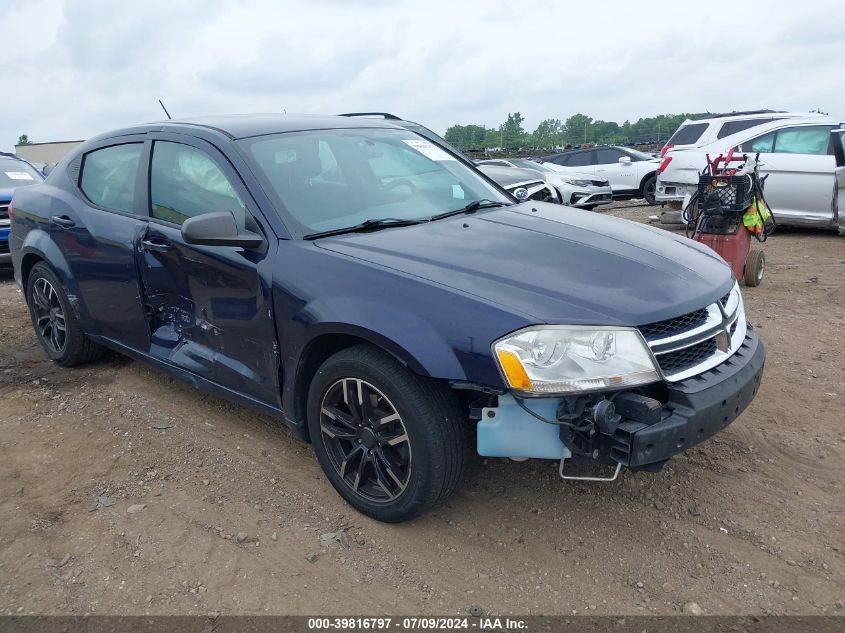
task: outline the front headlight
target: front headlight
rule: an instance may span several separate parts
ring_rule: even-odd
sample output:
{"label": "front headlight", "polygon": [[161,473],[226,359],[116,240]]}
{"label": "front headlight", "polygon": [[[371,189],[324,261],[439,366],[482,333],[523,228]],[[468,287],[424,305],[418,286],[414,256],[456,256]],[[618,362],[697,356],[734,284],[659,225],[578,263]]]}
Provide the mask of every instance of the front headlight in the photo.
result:
{"label": "front headlight", "polygon": [[592,184],[590,180],[574,179],[563,179],[564,183],[576,186],[584,187],[589,186]]}
{"label": "front headlight", "polygon": [[597,328],[585,326],[561,326],[533,326],[498,340],[493,345],[493,350],[501,372],[510,388],[527,393],[564,394],[621,388],[658,381],[659,377],[648,349],[639,332],[630,328]]}

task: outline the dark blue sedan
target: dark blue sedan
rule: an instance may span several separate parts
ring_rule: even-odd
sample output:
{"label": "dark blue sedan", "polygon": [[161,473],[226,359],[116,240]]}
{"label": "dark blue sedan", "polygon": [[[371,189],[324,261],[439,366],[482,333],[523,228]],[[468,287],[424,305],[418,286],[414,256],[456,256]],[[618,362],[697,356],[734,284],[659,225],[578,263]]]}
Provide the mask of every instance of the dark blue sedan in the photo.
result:
{"label": "dark blue sedan", "polygon": [[400,521],[413,517],[447,496],[459,481],[472,443],[480,455],[559,460],[563,477],[567,460],[578,458],[610,470],[658,470],[670,457],[717,432],[738,416],[758,391],[765,352],[746,320],[740,291],[728,265],[705,246],[645,226],[534,200],[520,203],[449,148],[385,121],[327,117],[256,115],[172,121],[119,130],[88,141],[65,159],[42,184],[15,193],[10,247],[17,281],[24,293],[37,336],[49,357],[64,367],[94,360],[107,348],[154,365],[169,374],[283,420],[302,440],[311,442],[330,483],[355,508],[382,521]]}

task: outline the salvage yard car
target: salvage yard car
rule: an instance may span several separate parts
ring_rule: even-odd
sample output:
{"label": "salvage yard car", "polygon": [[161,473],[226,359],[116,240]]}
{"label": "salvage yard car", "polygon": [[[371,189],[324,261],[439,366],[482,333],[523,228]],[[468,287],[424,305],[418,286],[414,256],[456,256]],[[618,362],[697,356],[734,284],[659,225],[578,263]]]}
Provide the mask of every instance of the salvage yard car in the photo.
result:
{"label": "salvage yard car", "polygon": [[759,156],[760,175],[766,178],[764,191],[766,200],[779,225],[803,226],[827,229],[845,229],[845,219],[840,218],[838,208],[840,204],[835,183],[835,158],[830,136],[831,130],[838,126],[835,120],[828,117],[814,115],[800,118],[794,117],[773,120],[735,133],[699,147],[672,148],[665,152],[660,166],[655,198],[660,202],[679,202],[696,191],[700,172],[707,163],[707,156],[715,157],[732,149],[739,155]]}
{"label": "salvage yard car", "polygon": [[650,205],[655,204],[654,194],[658,168],[660,161],[652,156],[638,150],[621,146],[601,146],[585,149],[574,149],[542,158],[540,162],[565,175],[572,174],[590,174],[594,179],[608,180],[615,200],[643,199]]}
{"label": "salvage yard car", "polygon": [[746,320],[740,291],[729,267],[707,247],[650,227],[555,204],[515,200],[445,148],[388,121],[281,115],[242,115],[138,125],[89,140],[64,159],[43,184],[18,190],[13,201],[11,242],[16,281],[23,291],[36,334],[48,357],[63,367],[95,360],[106,347],[155,366],[170,375],[283,420],[301,440],[310,442],[329,481],[351,506],[378,520],[395,522],[412,518],[445,498],[455,488],[468,460],[469,432],[474,426],[476,451],[485,456],[557,459],[561,467],[574,456],[615,469],[652,470],[730,424],[754,398],[761,380],[766,352]]}
{"label": "salvage yard car", "polygon": [[522,169],[537,172],[544,178],[547,186],[554,191],[558,200],[563,204],[591,210],[598,206],[612,202],[612,191],[608,181],[595,179],[592,175],[572,173],[562,174],[552,169],[548,165],[528,159],[518,158],[488,159],[477,161],[479,168],[483,169],[487,166],[513,168]]}
{"label": "salvage yard car", "polygon": [[10,230],[10,220],[8,212],[8,207],[16,188],[37,184],[43,180],[41,173],[32,165],[13,154],[0,152],[0,265],[8,266],[11,261],[8,238]]}

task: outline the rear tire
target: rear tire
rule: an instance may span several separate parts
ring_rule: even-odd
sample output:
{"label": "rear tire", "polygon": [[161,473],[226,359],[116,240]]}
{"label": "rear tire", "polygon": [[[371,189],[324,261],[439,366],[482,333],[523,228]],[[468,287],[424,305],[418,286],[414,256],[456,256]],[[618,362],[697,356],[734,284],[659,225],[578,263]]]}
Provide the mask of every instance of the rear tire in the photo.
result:
{"label": "rear tire", "polygon": [[655,194],[656,190],[656,175],[652,174],[651,176],[647,177],[642,186],[642,194],[643,198],[648,204],[652,206],[656,204]]}
{"label": "rear tire", "polygon": [[578,208],[589,211],[593,211],[596,207],[598,205],[585,205]]}
{"label": "rear tire", "polygon": [[366,343],[339,352],[328,359],[317,372],[310,385],[307,406],[308,426],[313,447],[319,463],[330,482],[340,495],[359,512],[382,522],[401,522],[419,515],[447,497],[454,489],[464,470],[467,457],[465,418],[453,394],[443,385],[417,376],[386,352]]}
{"label": "rear tire", "polygon": [[93,342],[85,335],[69,302],[64,286],[46,263],[40,262],[33,266],[27,279],[27,302],[36,336],[50,359],[65,368],[89,362],[101,357],[105,349]]}
{"label": "rear tire", "polygon": [[765,266],[765,256],[764,251],[758,247],[750,250],[746,260],[744,272],[744,279],[746,287],[756,287],[760,285],[764,274]]}

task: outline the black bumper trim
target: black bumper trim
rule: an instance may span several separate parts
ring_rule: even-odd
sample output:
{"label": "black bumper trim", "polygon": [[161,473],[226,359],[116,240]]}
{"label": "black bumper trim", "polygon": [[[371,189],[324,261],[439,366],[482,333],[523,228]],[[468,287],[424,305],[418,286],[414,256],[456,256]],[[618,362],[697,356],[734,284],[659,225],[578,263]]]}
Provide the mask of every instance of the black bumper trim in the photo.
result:
{"label": "black bumper trim", "polygon": [[765,360],[765,348],[756,333],[749,329],[742,345],[727,361],[700,375],[668,386],[669,396],[660,422],[648,425],[632,420],[625,420],[617,428],[610,453],[611,458],[630,468],[639,468],[664,461],[721,431],[737,418],[756,396],[762,377]]}

